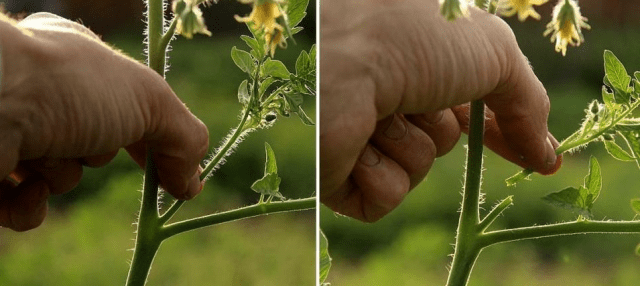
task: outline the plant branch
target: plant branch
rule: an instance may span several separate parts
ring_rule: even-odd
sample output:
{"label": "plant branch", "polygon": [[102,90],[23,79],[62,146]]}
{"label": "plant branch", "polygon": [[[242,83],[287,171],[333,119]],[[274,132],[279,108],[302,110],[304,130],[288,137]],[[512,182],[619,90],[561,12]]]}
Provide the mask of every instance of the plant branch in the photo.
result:
{"label": "plant branch", "polygon": [[160,216],[158,223],[159,225],[163,225],[169,220],[173,217],[173,216],[180,208],[185,202],[184,200],[176,200],[165,213]]}
{"label": "plant branch", "polygon": [[484,114],[484,104],[482,100],[478,100],[471,103],[467,156],[466,174],[461,211],[458,225],[454,256],[448,279],[446,285],[451,286],[466,285],[475,262],[482,248],[477,243],[477,239],[481,232],[478,228],[479,222],[479,206],[482,169],[483,152]]}
{"label": "plant branch", "polygon": [[203,171],[200,176],[200,180],[205,180],[209,175],[215,168],[222,158],[224,158],[226,154],[236,143],[241,134],[245,131],[244,126],[249,116],[250,110],[246,108],[240,122],[229,139],[224,144],[215,155],[211,161],[207,163]]}
{"label": "plant branch", "polygon": [[513,196],[508,196],[491,210],[480,223],[478,227],[480,231],[485,231],[501,213],[513,203]]}
{"label": "plant branch", "polygon": [[165,239],[177,234],[196,229],[232,221],[273,213],[296,211],[315,208],[316,204],[315,196],[310,198],[291,200],[269,203],[259,203],[249,206],[228,211],[209,215],[201,217],[174,223],[166,226],[161,229],[161,235]]}
{"label": "plant branch", "polygon": [[538,226],[534,226],[493,231],[483,234],[480,239],[480,243],[483,247],[498,243],[538,238],[560,236],[582,234],[592,233],[625,234],[635,234],[640,233],[640,221],[596,221],[583,220],[577,221]]}

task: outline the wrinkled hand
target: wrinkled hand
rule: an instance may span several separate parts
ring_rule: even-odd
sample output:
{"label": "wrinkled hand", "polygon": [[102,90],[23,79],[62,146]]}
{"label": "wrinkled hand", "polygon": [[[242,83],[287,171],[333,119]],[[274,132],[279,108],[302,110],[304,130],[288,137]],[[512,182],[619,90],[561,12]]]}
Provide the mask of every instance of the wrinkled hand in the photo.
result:
{"label": "wrinkled hand", "polygon": [[2,75],[0,104],[0,225],[19,231],[31,229],[41,224],[46,214],[48,195],[67,192],[76,186],[82,175],[82,166],[98,167],[107,164],[123,146],[140,166],[144,168],[147,146],[153,150],[161,185],[177,199],[190,199],[201,191],[199,162],[205,154],[208,146],[207,130],[203,123],[190,113],[159,74],[109,47],[89,30],[81,25],[47,13],[39,13],[28,17],[15,26],[0,20],[0,45],[2,49]]}
{"label": "wrinkled hand", "polygon": [[321,201],[335,211],[365,221],[376,221],[398,206],[406,194],[425,177],[435,159],[451,150],[468,124],[468,102],[482,98],[489,108],[485,144],[500,155],[523,167],[530,167],[541,173],[554,172],[559,166],[554,150],[558,143],[547,130],[549,102],[545,89],[535,75],[521,51],[510,28],[499,18],[474,8],[469,19],[459,19],[452,23],[446,22],[438,12],[438,0],[383,1],[336,0],[323,2],[321,8],[321,91],[320,160]]}

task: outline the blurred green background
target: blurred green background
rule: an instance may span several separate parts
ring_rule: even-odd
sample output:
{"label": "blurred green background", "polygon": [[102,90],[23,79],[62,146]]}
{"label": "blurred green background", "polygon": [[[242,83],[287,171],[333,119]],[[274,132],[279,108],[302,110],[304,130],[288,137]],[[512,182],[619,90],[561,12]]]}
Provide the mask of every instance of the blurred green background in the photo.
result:
{"label": "blurred green background", "polygon": [[[86,168],[81,184],[70,193],[52,198],[49,213],[42,226],[22,234],[0,228],[0,285],[122,285],[125,281],[134,244],[135,222],[140,200],[143,172],[123,150],[108,166],[98,169]],[[315,285],[315,210],[271,215],[198,230],[171,238],[161,246],[151,271],[148,285]],[[237,125],[241,107],[237,100],[237,88],[245,76],[232,62],[230,52],[232,45],[247,50],[239,35],[249,33],[245,25],[234,21],[232,15],[248,13],[250,7],[230,1],[220,1],[229,3],[204,8],[205,14],[214,11],[220,15],[207,19],[212,38],[197,36],[190,41],[180,37],[173,42],[167,79],[179,97],[209,128],[211,147],[216,147],[229,130]],[[286,198],[303,198],[315,195],[315,128],[303,125],[297,117],[279,118],[274,127],[251,133],[207,184],[199,196],[184,205],[173,220],[190,218],[256,203],[259,196],[249,188],[253,182],[263,176],[265,155],[264,142],[269,142],[275,152],[282,182],[280,189]],[[135,58],[143,60],[142,26],[138,20],[123,19],[131,26],[123,28],[114,20],[114,27],[98,28],[105,41]],[[276,58],[281,60],[292,70],[297,56],[302,49],[308,50],[315,40],[315,28],[296,36],[297,44],[276,52]],[[102,27],[90,19],[103,17],[94,7],[82,13],[83,22],[91,27]],[[305,98],[304,106],[310,117],[315,119],[315,98]],[[130,1],[110,1],[115,5],[126,6]],[[313,3],[309,8],[310,18],[315,19]],[[73,19],[74,14],[67,11],[59,13]],[[220,28],[220,22],[228,22],[229,28]],[[56,12],[52,7],[46,6],[42,10]],[[73,1],[53,1],[70,5]]]}
{"label": "blurred green background", "polygon": [[[400,206],[390,214],[374,224],[365,224],[352,219],[336,216],[326,207],[321,208],[321,227],[329,239],[329,250],[334,260],[328,281],[335,285],[445,285],[452,253],[463,179],[464,148],[467,138],[464,134],[458,145],[451,153],[437,160],[424,182],[411,192]],[[542,36],[556,1],[551,1],[537,10],[542,16],[540,22],[530,19],[523,23],[513,19],[505,19],[513,28],[521,49],[529,59],[534,70],[547,89],[551,103],[549,122],[550,131],[561,140],[577,129],[589,101],[599,97],[604,74],[602,57],[604,49],[612,50],[626,66],[629,73],[640,69],[640,1],[622,1],[580,1],[583,15],[589,19],[592,30],[584,31],[585,43],[577,48],[569,46],[566,57],[554,52],[554,45]],[[472,273],[469,285],[477,286],[484,285],[637,285],[640,280],[640,257],[633,255],[634,249],[640,241],[640,235],[581,235],[510,243],[491,246],[482,252]],[[555,176],[545,177],[535,174],[533,181],[520,183],[516,188],[507,188],[503,180],[520,169],[501,159],[490,151],[486,153],[483,191],[487,194],[483,212],[508,195],[514,195],[514,204],[498,218],[493,228],[516,227],[572,220],[576,217],[568,211],[547,205],[540,198],[550,192],[558,191],[565,187],[580,185],[587,172],[589,154],[595,155],[602,165],[603,189],[594,207],[595,219],[629,220],[635,217],[628,200],[640,196],[640,171],[635,163],[615,161],[598,144],[571,156],[566,156],[563,167]]]}

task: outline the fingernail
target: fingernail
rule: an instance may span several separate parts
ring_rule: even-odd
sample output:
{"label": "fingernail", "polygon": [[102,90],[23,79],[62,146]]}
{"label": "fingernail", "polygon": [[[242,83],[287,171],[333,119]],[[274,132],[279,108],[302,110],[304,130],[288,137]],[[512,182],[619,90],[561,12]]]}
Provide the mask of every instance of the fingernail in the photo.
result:
{"label": "fingernail", "polygon": [[423,115],[424,120],[428,123],[430,124],[434,124],[439,122],[442,120],[444,113],[443,109],[434,113],[426,114]]}
{"label": "fingernail", "polygon": [[555,153],[555,149],[549,137],[547,137],[546,142],[546,150],[547,154],[546,159],[546,163],[545,170],[547,170],[555,166],[557,158],[557,156]]}
{"label": "fingernail", "polygon": [[367,145],[359,160],[363,164],[367,166],[373,166],[379,163],[380,159],[379,155],[375,152],[371,146]]}
{"label": "fingernail", "polygon": [[392,120],[390,124],[384,132],[384,135],[389,138],[392,139],[396,140],[404,137],[407,132],[407,128],[405,123],[398,115],[394,114]]}

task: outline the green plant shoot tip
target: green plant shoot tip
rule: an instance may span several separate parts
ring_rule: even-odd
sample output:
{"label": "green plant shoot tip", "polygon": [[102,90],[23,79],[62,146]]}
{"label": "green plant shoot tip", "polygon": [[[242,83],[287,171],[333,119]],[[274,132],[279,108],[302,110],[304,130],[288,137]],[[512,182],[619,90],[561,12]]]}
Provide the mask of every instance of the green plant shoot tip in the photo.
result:
{"label": "green plant shoot tip", "polygon": [[529,169],[524,169],[510,177],[505,180],[505,182],[508,187],[512,187],[516,185],[516,183],[517,183],[523,180],[530,180],[530,176],[533,172],[533,170]]}

